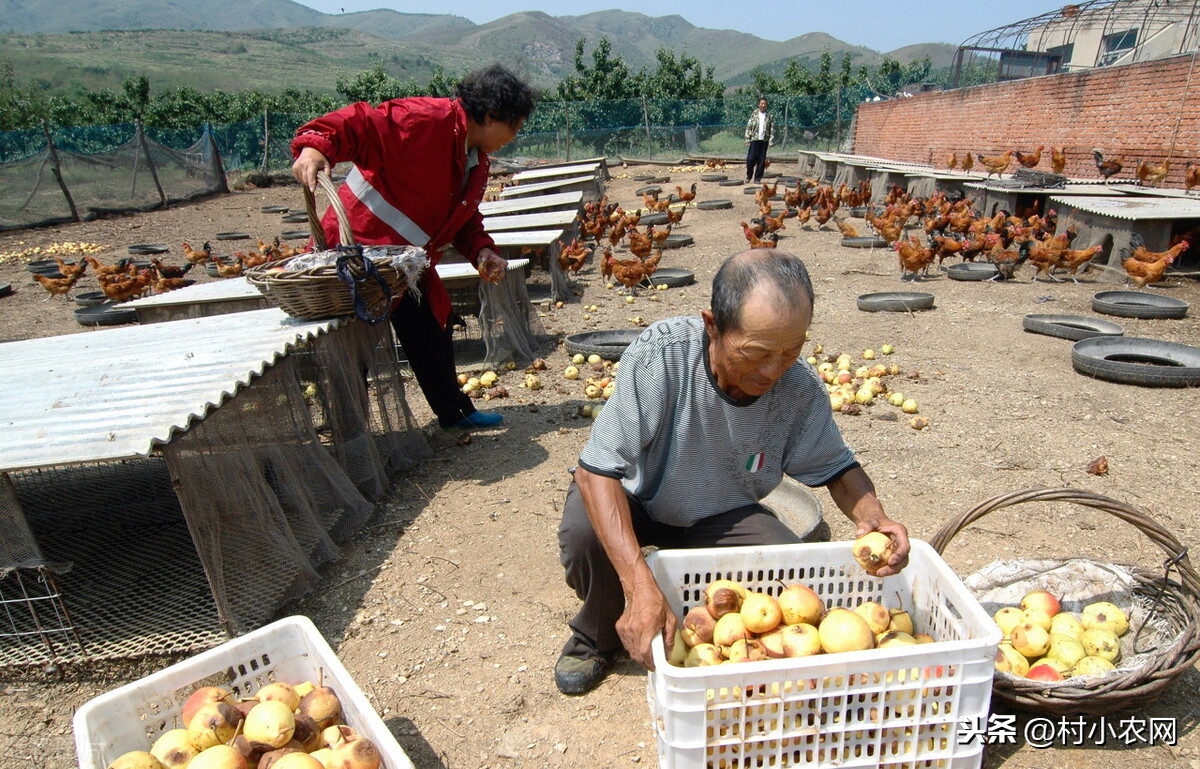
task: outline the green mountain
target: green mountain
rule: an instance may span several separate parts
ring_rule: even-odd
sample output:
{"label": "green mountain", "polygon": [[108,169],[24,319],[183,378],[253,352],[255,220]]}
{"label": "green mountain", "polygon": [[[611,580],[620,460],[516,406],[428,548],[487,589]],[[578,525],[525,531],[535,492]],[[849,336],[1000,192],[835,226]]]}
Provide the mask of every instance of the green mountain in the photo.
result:
{"label": "green mountain", "polygon": [[[838,63],[845,52],[858,63],[877,64],[882,54],[815,31],[780,43],[737,31],[699,28],[677,15],[655,17],[615,10],[558,18],[539,11],[519,12],[482,25],[454,15],[405,13],[384,9],[346,14],[325,14],[289,0],[209,0],[204,4],[167,0],[0,0],[0,15],[9,34],[0,34],[0,57],[8,62],[21,82],[31,82],[48,89],[114,87],[127,77],[145,73],[156,90],[184,85],[231,90],[293,87],[333,93],[338,76],[351,76],[378,63],[395,78],[426,80],[437,65],[454,74],[486,62],[499,61],[520,71],[537,86],[549,88],[573,70],[574,46],[581,36],[591,45],[607,35],[616,53],[634,70],[653,65],[655,50],[664,46],[693,56],[714,69],[715,78],[731,85],[746,84],[754,67],[780,73],[791,58],[814,63],[827,48]],[[892,58],[935,55],[935,67],[952,57],[954,46],[928,45],[900,49]]]}

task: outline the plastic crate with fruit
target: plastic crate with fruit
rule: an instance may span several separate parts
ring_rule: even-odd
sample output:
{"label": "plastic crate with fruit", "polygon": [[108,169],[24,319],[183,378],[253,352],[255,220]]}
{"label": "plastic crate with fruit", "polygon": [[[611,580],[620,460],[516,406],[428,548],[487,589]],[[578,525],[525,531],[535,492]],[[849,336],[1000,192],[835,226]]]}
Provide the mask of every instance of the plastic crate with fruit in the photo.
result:
{"label": "plastic crate with fruit", "polygon": [[909,611],[916,632],[933,636],[931,643],[696,667],[670,665],[662,638],[654,640],[655,670],[648,675],[648,699],[656,734],[660,767],[667,769],[719,769],[756,766],[867,767],[882,766],[979,767],[984,747],[980,729],[986,725],[1000,630],[942,558],[925,542],[913,541],[909,564],[900,574],[883,578],[871,577],[853,558],[849,542],[771,546],[657,551],[647,559],[677,618],[705,602],[704,589],[716,579],[734,580],[749,590],[779,596],[786,584],[803,583],[818,594],[827,608],[853,608],[869,600]]}
{"label": "plastic crate with fruit", "polygon": [[292,615],[91,700],[76,712],[73,725],[80,769],[102,769],[129,751],[146,751],[161,734],[178,727],[183,704],[196,688],[211,686],[226,688],[237,698],[248,698],[270,683],[320,682],[334,691],[341,703],[342,721],[374,744],[382,759],[380,766],[385,769],[412,769],[413,764],[309,618]]}

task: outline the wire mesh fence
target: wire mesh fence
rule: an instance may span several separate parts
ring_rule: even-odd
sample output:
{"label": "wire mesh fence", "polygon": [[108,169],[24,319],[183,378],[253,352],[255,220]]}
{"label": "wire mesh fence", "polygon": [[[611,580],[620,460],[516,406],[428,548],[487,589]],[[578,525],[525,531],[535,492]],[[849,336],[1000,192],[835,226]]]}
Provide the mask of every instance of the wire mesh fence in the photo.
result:
{"label": "wire mesh fence", "polygon": [[[225,189],[224,171],[284,171],[292,162],[290,142],[297,129],[315,115],[265,111],[259,119],[181,128],[166,128],[128,124],[61,127],[0,132],[0,175],[8,182],[0,191],[0,231],[108,214],[152,209]],[[615,155],[647,159],[674,160],[686,155],[738,156],[745,152],[744,126],[756,107],[757,96],[735,95],[710,100],[654,99],[646,98],[602,101],[542,102],[513,142],[496,154],[507,158],[562,159]],[[776,128],[771,152],[839,149],[848,141],[855,106],[867,96],[864,90],[842,89],[827,95],[770,97],[769,110]]]}

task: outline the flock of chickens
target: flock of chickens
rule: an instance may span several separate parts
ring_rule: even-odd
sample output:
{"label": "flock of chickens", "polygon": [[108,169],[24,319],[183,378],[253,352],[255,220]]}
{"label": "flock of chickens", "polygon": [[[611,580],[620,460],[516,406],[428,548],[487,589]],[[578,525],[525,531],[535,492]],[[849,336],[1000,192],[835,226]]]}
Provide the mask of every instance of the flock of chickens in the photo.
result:
{"label": "flock of chickens", "polygon": [[[1002,210],[989,218],[974,213],[969,199],[949,200],[942,192],[925,199],[915,198],[896,187],[886,196],[883,214],[866,211],[866,223],[898,253],[901,280],[916,280],[919,274],[926,274],[936,260],[939,269],[948,257],[957,257],[966,262],[979,258],[994,265],[997,273],[992,279],[1010,280],[1026,261],[1035,267],[1033,282],[1043,275],[1056,283],[1055,270],[1062,270],[1077,284],[1076,275],[1104,250],[1102,244],[1075,250],[1070,247],[1077,234],[1073,226],[1057,233],[1057,214],[1052,209],[1045,215],[1016,216]],[[1166,251],[1152,252],[1147,250],[1141,237],[1136,234],[1131,239],[1132,250],[1121,261],[1130,282],[1140,289],[1162,280],[1166,270],[1190,244],[1183,239]],[[905,237],[905,229],[919,225],[923,227],[926,238],[924,243],[916,234]]]}
{"label": "flock of chickens", "polygon": [[[1030,169],[1036,168],[1041,162],[1046,145],[1039,145],[1032,153],[1023,153],[1017,150],[1008,150],[998,156],[988,156],[966,152],[960,161],[957,153],[951,153],[945,160],[946,167],[951,170],[958,168],[968,172],[974,169],[976,158],[982,167],[987,169],[987,178],[1005,173],[1015,159],[1019,166]],[[1135,169],[1134,176],[1137,182],[1142,185],[1161,184],[1169,175],[1171,168],[1170,158],[1158,163],[1139,159]],[[1101,178],[1108,180],[1120,173],[1125,168],[1123,156],[1107,159],[1099,149],[1092,148],[1091,151],[1096,168]],[[1051,148],[1049,162],[1052,173],[1063,174],[1067,161],[1065,148]],[[1184,181],[1185,189],[1189,192],[1195,187],[1200,185],[1200,165],[1188,161],[1185,168]]]}
{"label": "flock of chickens", "polygon": [[184,276],[197,265],[211,261],[220,277],[227,278],[242,275],[244,269],[275,260],[289,258],[305,251],[282,244],[277,237],[271,245],[258,239],[259,251],[236,252],[226,261],[214,254],[208,241],[199,250],[193,249],[186,241],[182,243],[183,255],[187,263],[180,266],[170,266],[155,258],[150,259],[150,267],[138,268],[131,256],[107,265],[92,256],[84,256],[82,262],[70,263],[58,256],[54,257],[62,277],[49,277],[35,273],[34,278],[48,293],[47,299],[53,296],[67,296],[85,274],[90,267],[104,296],[115,303],[125,302],[143,296],[148,292],[159,294],[178,289],[192,283]]}
{"label": "flock of chickens", "polygon": [[[647,282],[656,270],[661,260],[662,244],[670,235],[673,228],[681,222],[688,206],[696,197],[697,184],[693,183],[688,191],[676,184],[676,195],[661,199],[658,192],[648,191],[642,194],[642,207],[627,213],[618,203],[609,201],[607,197],[585,204],[580,219],[580,230],[586,239],[594,241],[590,246],[576,238],[561,249],[558,259],[563,270],[577,274],[600,244],[607,241],[600,258],[600,272],[605,279],[611,279],[631,290]],[[639,229],[642,217],[648,213],[664,213],[667,221],[666,227],[657,230],[653,224],[646,224],[643,229]],[[612,251],[624,242],[631,258],[617,259]]]}

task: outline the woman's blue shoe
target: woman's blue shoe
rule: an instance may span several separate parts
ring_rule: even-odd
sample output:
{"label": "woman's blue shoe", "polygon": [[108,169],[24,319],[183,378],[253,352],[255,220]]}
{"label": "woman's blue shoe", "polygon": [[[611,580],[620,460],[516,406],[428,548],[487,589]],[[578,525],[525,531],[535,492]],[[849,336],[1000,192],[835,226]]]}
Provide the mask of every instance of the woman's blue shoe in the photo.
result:
{"label": "woman's blue shoe", "polygon": [[487,413],[476,411],[470,415],[460,419],[449,427],[444,429],[473,429],[493,427],[499,424],[503,421],[503,415],[495,413]]}

